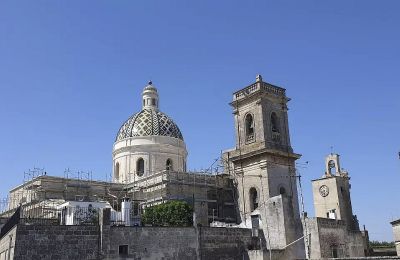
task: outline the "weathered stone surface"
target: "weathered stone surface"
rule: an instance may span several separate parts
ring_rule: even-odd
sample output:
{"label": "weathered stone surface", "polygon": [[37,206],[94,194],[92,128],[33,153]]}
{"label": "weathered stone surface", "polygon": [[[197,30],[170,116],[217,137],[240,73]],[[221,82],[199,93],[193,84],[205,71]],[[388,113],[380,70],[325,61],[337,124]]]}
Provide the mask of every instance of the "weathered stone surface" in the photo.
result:
{"label": "weathered stone surface", "polygon": [[[189,227],[115,227],[105,226],[101,227],[95,226],[29,226],[20,224],[10,231],[8,235],[0,241],[0,253],[4,253],[0,259],[7,259],[11,244],[11,259],[129,259],[165,259],[178,259],[182,260],[189,259],[250,259],[248,255],[266,255],[262,250],[254,250],[259,239],[253,240],[251,229],[231,228],[219,228],[203,227],[199,228]],[[128,246],[127,254],[120,254],[120,246]],[[263,259],[257,257],[251,259]]]}

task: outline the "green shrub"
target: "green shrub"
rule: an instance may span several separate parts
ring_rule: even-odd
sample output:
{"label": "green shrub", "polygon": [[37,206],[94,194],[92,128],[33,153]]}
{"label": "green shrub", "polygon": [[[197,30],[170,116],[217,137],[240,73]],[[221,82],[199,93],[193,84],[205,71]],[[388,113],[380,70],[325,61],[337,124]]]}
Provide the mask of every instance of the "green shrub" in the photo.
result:
{"label": "green shrub", "polygon": [[168,202],[150,207],[146,208],[142,217],[142,222],[144,225],[161,226],[191,226],[193,223],[193,210],[191,206],[187,203],[183,201],[168,201]]}

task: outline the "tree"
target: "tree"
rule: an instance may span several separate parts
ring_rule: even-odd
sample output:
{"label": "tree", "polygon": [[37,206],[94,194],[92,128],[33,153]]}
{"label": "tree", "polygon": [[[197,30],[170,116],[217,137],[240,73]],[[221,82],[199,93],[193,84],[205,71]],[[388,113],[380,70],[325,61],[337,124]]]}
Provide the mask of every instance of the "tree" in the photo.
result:
{"label": "tree", "polygon": [[395,247],[395,243],[394,242],[380,241],[370,241],[369,243],[370,247],[374,248],[385,247]]}
{"label": "tree", "polygon": [[142,222],[144,225],[161,226],[191,226],[193,223],[193,210],[191,206],[187,203],[183,201],[168,201],[168,202],[150,207],[146,208],[144,213],[142,216]]}

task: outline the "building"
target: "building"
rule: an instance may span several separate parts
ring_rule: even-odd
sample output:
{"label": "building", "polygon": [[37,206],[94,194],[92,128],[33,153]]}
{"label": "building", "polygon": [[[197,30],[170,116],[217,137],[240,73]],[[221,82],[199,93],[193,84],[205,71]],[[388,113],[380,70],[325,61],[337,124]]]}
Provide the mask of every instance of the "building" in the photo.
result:
{"label": "building", "polygon": [[398,256],[400,256],[400,219],[398,219],[389,223],[391,224],[393,229],[394,239],[397,255]]}
{"label": "building", "polygon": [[299,154],[294,153],[290,143],[290,138],[288,122],[287,104],[290,99],[286,96],[286,92],[283,88],[264,82],[259,74],[254,83],[234,93],[233,100],[230,104],[233,108],[236,136],[236,147],[223,153],[223,157],[225,164],[225,170],[234,180],[237,202],[238,206],[237,210],[241,220],[245,221],[255,209],[259,209],[263,232],[266,236],[269,247],[286,252],[284,258],[291,259],[304,257],[304,244],[302,238],[303,232],[300,217],[296,180],[295,161],[300,158]]}
{"label": "building", "polygon": [[[112,211],[107,218],[99,217],[101,228],[95,231],[88,227],[90,238],[99,255],[115,258],[117,254],[137,255],[143,259],[150,256],[147,247],[152,247],[153,240],[149,237],[145,248],[137,245],[138,235],[148,236],[148,230],[162,237],[168,237],[165,230],[157,227],[134,229],[128,229],[140,224],[140,215],[147,207],[173,200],[184,200],[193,206],[195,215],[194,227],[184,230],[178,229],[173,232],[188,234],[191,256],[203,254],[197,248],[208,247],[207,259],[213,259],[233,252],[242,259],[301,259],[306,257],[306,253],[313,258],[366,255],[368,232],[359,230],[357,218],[352,213],[348,173],[340,168],[338,155],[329,155],[326,161],[326,171],[323,177],[313,181],[314,202],[316,213],[316,218],[307,218],[300,213],[298,198],[297,181],[295,162],[302,156],[294,152],[291,145],[288,121],[288,99],[285,89],[265,82],[259,74],[255,82],[233,93],[232,105],[236,138],[235,148],[224,151],[221,160],[224,169],[215,174],[204,172],[189,172],[186,167],[188,154],[183,135],[176,123],[159,108],[160,98],[156,87],[150,82],[144,88],[141,99],[142,109],[128,118],[118,130],[112,150],[113,173],[111,182],[99,182],[88,179],[40,175],[11,190],[7,214],[12,213],[19,206],[31,216],[39,209],[39,214],[34,215],[35,219],[47,217],[52,225],[60,218],[64,226],[82,223],[93,225],[97,220],[94,212]],[[20,227],[20,231],[14,231],[14,237],[30,236],[32,232],[25,232],[26,227]],[[179,239],[172,244],[165,243],[165,249],[183,243]],[[19,254],[24,250],[24,241],[17,241],[15,248],[21,247]],[[81,249],[91,254],[95,254],[91,248]],[[2,241],[4,248],[13,241]],[[167,254],[158,248],[156,254]],[[179,253],[186,254],[183,245]],[[75,210],[79,206],[89,210]],[[122,217],[113,222],[117,215]],[[214,245],[217,240],[222,244]],[[124,209],[130,210],[127,215]],[[224,227],[212,228],[219,225]]]}
{"label": "building", "polygon": [[312,181],[312,186],[315,214],[315,218],[304,218],[304,229],[306,241],[306,252],[310,259],[348,257],[358,257],[367,256],[369,251],[368,243],[369,241],[367,230],[360,231],[357,215],[353,215],[350,193],[350,178],[348,172],[344,170],[340,167],[340,158],[338,154],[329,154],[325,160],[326,171],[321,178]]}

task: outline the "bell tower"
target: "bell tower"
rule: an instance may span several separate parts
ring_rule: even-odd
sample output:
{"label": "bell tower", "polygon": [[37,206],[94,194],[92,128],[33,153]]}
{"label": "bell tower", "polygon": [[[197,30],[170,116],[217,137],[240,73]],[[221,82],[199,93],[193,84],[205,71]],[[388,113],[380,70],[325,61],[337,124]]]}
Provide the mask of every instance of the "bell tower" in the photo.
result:
{"label": "bell tower", "polygon": [[[223,157],[226,172],[231,175],[236,187],[237,211],[240,218],[239,222],[246,222],[252,212],[258,210],[263,223],[264,234],[270,233],[270,237],[275,237],[270,242],[269,248],[283,248],[302,236],[302,228],[299,211],[296,180],[295,161],[300,158],[299,154],[294,153],[290,143],[288,120],[288,111],[287,104],[290,99],[286,95],[285,89],[263,81],[262,76],[258,74],[255,82],[233,94],[233,100],[230,104],[233,109],[236,137],[236,143],[235,148],[224,152]],[[287,255],[287,259],[300,258],[304,255],[304,247],[301,242],[288,249],[293,255]]]}
{"label": "bell tower", "polygon": [[279,150],[285,152],[293,152],[290,143],[287,110],[288,112],[287,103],[290,99],[285,96],[285,89],[263,82],[261,75],[257,75],[255,83],[233,94],[233,101],[229,104],[234,108],[236,135],[236,148],[247,148],[256,146]]}
{"label": "bell tower", "polygon": [[356,216],[353,214],[350,193],[350,178],[347,171],[340,168],[340,155],[331,153],[325,158],[325,172],[321,179],[317,179],[312,181],[314,203],[315,212],[315,216],[321,218],[327,218],[340,220],[344,220],[350,230],[360,230]]}

